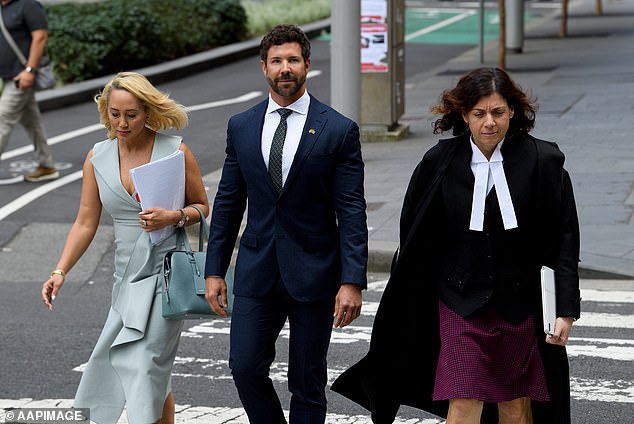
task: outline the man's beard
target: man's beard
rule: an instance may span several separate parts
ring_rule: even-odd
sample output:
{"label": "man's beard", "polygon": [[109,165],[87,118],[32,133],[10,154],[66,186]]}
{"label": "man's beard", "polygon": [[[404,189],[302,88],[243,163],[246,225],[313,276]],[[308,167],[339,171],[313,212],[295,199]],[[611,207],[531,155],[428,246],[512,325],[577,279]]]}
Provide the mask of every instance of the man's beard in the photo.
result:
{"label": "man's beard", "polygon": [[[267,76],[267,80],[271,88],[274,92],[282,97],[287,98],[292,97],[299,92],[301,88],[304,84],[306,80],[306,75],[302,75],[298,78],[291,74],[284,74],[275,80],[273,80]],[[284,80],[284,87],[280,87],[279,83],[280,80]]]}

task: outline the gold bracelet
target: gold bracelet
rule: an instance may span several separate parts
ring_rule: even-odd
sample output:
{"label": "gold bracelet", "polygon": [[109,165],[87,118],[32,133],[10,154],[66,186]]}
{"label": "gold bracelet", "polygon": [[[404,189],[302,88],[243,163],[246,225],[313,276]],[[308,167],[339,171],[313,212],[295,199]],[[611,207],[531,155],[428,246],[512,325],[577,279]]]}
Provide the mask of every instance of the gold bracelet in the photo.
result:
{"label": "gold bracelet", "polygon": [[55,269],[55,270],[51,272],[51,279],[55,274],[62,276],[62,278],[65,278],[66,276],[66,272],[61,269]]}

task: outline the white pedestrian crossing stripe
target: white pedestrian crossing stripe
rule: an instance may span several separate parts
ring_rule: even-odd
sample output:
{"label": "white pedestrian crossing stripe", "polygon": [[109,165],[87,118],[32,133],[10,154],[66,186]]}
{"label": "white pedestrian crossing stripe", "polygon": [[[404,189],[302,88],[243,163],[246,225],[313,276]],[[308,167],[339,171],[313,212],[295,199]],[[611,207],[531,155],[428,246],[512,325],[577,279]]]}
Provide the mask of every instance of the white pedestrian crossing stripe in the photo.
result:
{"label": "white pedestrian crossing stripe", "polygon": [[631,381],[621,380],[595,380],[571,377],[571,397],[574,399],[606,402],[619,403],[634,403],[634,386]]}
{"label": "white pedestrian crossing stripe", "polygon": [[621,361],[626,361],[630,363],[634,360],[634,340],[626,339],[590,338],[580,338],[570,337],[567,349],[568,357],[585,356]]}

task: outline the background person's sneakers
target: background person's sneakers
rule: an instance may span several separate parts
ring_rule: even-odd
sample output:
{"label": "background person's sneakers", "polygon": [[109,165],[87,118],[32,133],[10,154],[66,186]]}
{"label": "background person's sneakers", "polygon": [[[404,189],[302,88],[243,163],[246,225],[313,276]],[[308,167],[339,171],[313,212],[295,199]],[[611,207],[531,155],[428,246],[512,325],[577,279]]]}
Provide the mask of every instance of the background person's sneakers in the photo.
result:
{"label": "background person's sneakers", "polygon": [[25,176],[23,180],[30,182],[39,182],[43,181],[52,180],[59,178],[59,174],[55,167],[50,167],[38,166],[33,173]]}

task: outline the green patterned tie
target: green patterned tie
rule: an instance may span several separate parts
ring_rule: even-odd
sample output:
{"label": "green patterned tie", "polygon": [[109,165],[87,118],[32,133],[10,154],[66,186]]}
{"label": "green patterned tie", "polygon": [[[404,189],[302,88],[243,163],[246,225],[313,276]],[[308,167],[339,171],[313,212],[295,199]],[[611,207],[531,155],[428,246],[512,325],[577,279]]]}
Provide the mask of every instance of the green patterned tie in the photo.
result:
{"label": "green patterned tie", "polygon": [[277,127],[274,134],[271,147],[269,159],[269,166],[268,171],[273,183],[276,187],[279,194],[282,189],[282,152],[287,130],[287,118],[293,111],[285,108],[281,108],[277,110],[281,117],[280,122]]}

